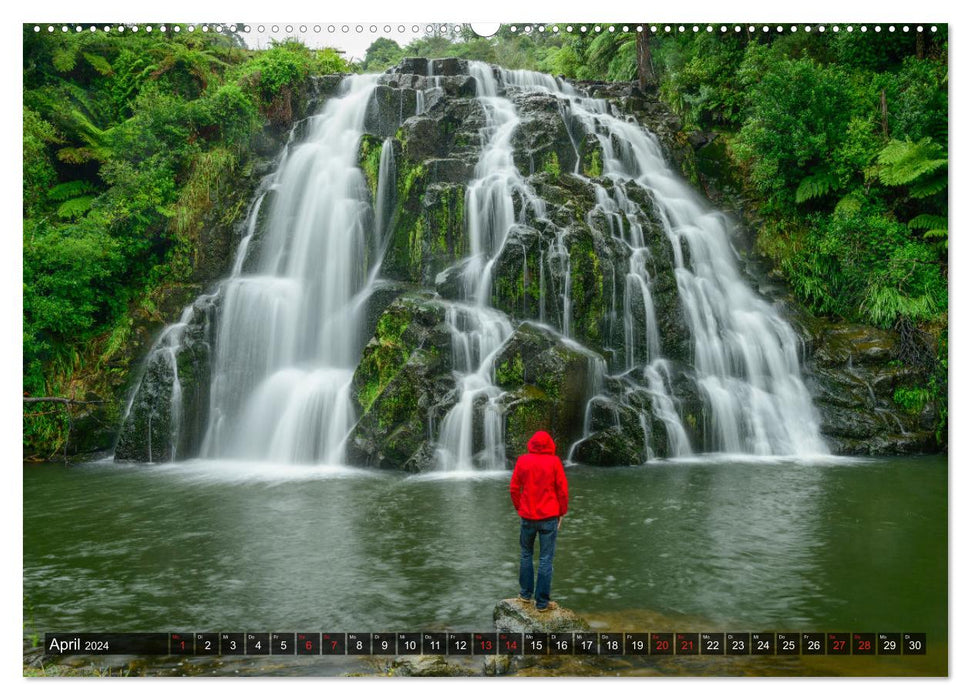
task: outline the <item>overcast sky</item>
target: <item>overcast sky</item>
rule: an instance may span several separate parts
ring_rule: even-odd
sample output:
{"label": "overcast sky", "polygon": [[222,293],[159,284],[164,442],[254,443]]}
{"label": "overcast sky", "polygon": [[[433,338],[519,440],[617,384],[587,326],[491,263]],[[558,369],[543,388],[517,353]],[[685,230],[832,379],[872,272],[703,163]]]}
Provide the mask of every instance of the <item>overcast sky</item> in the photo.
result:
{"label": "overcast sky", "polygon": [[382,36],[392,39],[403,47],[415,39],[432,34],[439,33],[443,26],[450,32],[460,25],[448,25],[413,22],[407,24],[371,23],[344,24],[338,23],[312,24],[278,24],[256,23],[246,24],[251,31],[241,33],[250,48],[266,48],[272,40],[281,40],[288,37],[296,37],[310,48],[333,47],[344,51],[347,60],[359,60],[363,58],[367,49],[375,39]]}

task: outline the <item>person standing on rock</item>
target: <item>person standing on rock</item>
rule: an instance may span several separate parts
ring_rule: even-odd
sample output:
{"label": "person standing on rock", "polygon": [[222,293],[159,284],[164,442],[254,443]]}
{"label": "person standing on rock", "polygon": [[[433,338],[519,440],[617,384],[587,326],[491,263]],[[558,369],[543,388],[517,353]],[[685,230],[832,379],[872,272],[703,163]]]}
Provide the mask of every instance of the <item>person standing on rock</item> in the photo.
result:
{"label": "person standing on rock", "polygon": [[[559,606],[550,599],[554,555],[557,532],[568,505],[568,487],[563,464],[556,455],[554,441],[547,432],[539,431],[528,442],[527,453],[520,456],[516,463],[510,484],[510,492],[513,504],[521,518],[520,540],[521,554],[519,580],[520,590],[519,599],[525,601],[532,600],[535,589],[535,606],[538,611],[554,610]],[[534,586],[533,551],[537,534],[540,541],[539,566]]]}

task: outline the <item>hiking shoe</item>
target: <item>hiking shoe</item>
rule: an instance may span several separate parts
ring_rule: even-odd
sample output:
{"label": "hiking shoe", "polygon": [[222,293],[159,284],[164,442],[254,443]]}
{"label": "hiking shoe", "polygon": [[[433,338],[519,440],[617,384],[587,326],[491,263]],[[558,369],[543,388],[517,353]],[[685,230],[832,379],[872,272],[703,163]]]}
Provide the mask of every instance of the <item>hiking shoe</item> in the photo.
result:
{"label": "hiking shoe", "polygon": [[529,597],[525,597],[519,594],[518,599],[519,601],[529,603],[527,602],[532,602],[532,599]]}
{"label": "hiking shoe", "polygon": [[555,601],[550,601],[546,607],[541,608],[537,606],[536,610],[541,612],[545,612],[557,609],[558,605]]}

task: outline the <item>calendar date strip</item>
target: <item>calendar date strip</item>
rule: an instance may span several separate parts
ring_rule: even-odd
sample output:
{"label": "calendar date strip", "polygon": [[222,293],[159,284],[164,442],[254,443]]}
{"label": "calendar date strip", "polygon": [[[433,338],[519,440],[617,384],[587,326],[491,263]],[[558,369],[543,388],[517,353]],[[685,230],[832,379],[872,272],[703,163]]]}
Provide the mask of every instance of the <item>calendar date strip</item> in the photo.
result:
{"label": "calendar date strip", "polygon": [[638,633],[574,632],[543,633],[539,632],[388,632],[384,633],[344,632],[281,633],[261,632],[129,633],[49,633],[45,634],[45,654],[50,656],[93,655],[255,656],[284,655],[500,655],[709,656],[883,656],[926,655],[926,633],[904,632],[863,633],[821,632],[645,632]]}

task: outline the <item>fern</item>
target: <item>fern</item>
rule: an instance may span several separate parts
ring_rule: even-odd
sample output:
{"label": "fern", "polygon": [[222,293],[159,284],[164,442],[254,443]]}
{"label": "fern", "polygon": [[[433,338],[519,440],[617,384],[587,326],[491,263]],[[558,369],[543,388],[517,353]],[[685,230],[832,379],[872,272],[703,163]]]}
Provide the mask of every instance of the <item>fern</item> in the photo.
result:
{"label": "fern", "polygon": [[65,118],[70,127],[70,131],[85,145],[77,147],[67,147],[60,149],[57,153],[59,159],[66,163],[79,164],[93,160],[104,162],[111,158],[113,154],[108,141],[108,131],[102,129],[92,122],[90,118],[80,110],[74,109]]}
{"label": "fern", "polygon": [[920,214],[909,221],[907,225],[911,229],[921,230],[922,229],[942,229],[946,230],[948,227],[948,217],[930,214]]}
{"label": "fern", "polygon": [[114,72],[112,66],[104,57],[94,54],[84,52],[82,55],[89,64],[99,73],[104,76],[111,76]]}
{"label": "fern", "polygon": [[863,203],[862,198],[856,193],[849,193],[840,199],[837,203],[834,209],[834,214],[851,215],[856,213],[861,210]]}
{"label": "fern", "polygon": [[70,164],[83,164],[93,160],[98,160],[95,152],[91,149],[83,147],[65,147],[57,151],[57,157],[62,162]]}
{"label": "fern", "polygon": [[947,166],[948,160],[943,148],[928,136],[916,142],[893,140],[878,154],[877,161],[880,167],[877,171],[878,177],[883,184],[889,186],[898,186],[915,185],[920,180]]}
{"label": "fern", "polygon": [[860,306],[861,311],[874,326],[885,328],[889,328],[896,320],[898,316],[903,316],[913,320],[924,321],[931,319],[937,311],[936,305],[931,294],[927,293],[911,296],[905,295],[895,287],[877,283],[871,283],[867,288]]}
{"label": "fern", "polygon": [[944,190],[947,186],[947,174],[945,173],[936,176],[925,182],[917,183],[910,186],[910,195],[915,198],[925,198],[936,194]]}
{"label": "fern", "polygon": [[78,218],[89,210],[95,197],[94,195],[85,195],[73,198],[63,202],[57,209],[57,213],[60,218],[67,219],[71,219]]}
{"label": "fern", "polygon": [[796,203],[800,204],[812,199],[823,197],[831,191],[835,189],[836,185],[835,178],[827,172],[817,172],[803,178],[796,191],[795,196]]}
{"label": "fern", "polygon": [[943,244],[945,248],[947,247],[948,229],[948,218],[944,216],[929,214],[922,214],[915,217],[908,223],[908,227],[913,230],[925,230],[923,237],[926,239],[943,239]]}
{"label": "fern", "polygon": [[73,43],[69,43],[68,45],[55,49],[52,56],[52,63],[54,67],[58,72],[67,73],[74,69],[77,60],[78,46]]}
{"label": "fern", "polygon": [[66,201],[73,198],[93,192],[96,189],[92,183],[80,180],[76,180],[67,182],[60,183],[49,190],[47,194],[48,198],[54,201]]}

